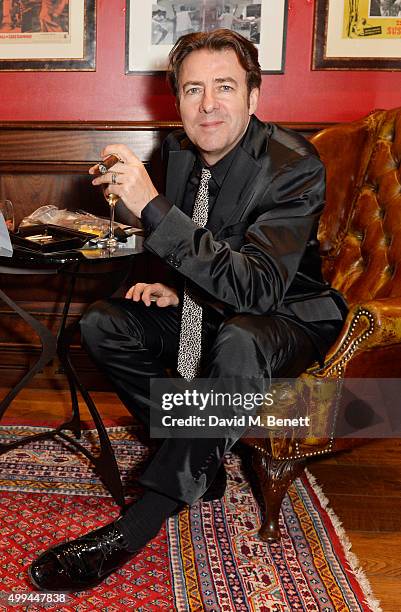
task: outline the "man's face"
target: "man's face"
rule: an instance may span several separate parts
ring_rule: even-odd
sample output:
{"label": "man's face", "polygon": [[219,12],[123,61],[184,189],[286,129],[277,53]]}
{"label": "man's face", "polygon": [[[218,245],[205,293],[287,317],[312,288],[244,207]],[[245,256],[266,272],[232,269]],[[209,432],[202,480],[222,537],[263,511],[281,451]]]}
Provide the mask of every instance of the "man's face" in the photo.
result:
{"label": "man's face", "polygon": [[260,91],[255,88],[248,94],[245,71],[239,62],[235,53],[232,49],[213,51],[202,49],[191,53],[183,60],[179,76],[178,108],[186,134],[198,149],[206,162],[211,166],[226,155],[241,139],[246,130],[250,116],[255,111]]}

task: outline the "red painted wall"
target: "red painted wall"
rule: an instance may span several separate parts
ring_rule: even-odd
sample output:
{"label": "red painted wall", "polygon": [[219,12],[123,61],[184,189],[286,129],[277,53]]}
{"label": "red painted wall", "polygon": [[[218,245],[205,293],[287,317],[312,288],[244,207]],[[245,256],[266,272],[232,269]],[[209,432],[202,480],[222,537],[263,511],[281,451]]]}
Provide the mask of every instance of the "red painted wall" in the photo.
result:
{"label": "red painted wall", "polygon": [[[30,72],[0,72],[0,120],[72,120],[176,120],[176,113],[163,76],[125,75],[125,0],[97,0],[97,67],[94,73]],[[348,120],[362,116],[373,109],[401,106],[401,72],[331,71],[310,71],[314,4],[313,0],[289,0],[289,8],[285,71],[284,75],[265,75],[263,79],[262,94],[258,115],[263,120],[302,122],[324,122]]]}

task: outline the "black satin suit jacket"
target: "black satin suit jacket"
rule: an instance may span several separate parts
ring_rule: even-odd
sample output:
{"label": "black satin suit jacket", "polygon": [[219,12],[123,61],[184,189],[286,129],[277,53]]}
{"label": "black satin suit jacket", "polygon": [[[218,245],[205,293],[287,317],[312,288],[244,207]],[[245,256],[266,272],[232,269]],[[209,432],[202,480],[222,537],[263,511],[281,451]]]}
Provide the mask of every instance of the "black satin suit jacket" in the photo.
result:
{"label": "black satin suit jacket", "polygon": [[184,132],[173,133],[166,140],[164,149],[167,160],[166,200],[173,204],[145,241],[145,247],[161,258],[189,282],[201,301],[227,318],[239,313],[244,314],[263,315],[276,313],[299,321],[306,329],[319,321],[341,320],[345,317],[346,306],[340,295],[322,280],[317,231],[318,220],[324,204],[325,190],[325,170],[313,146],[301,136],[296,133],[273,124],[265,124],[252,115],[249,127],[223,183],[208,220],[206,228],[199,228],[180,210],[188,178],[194,163],[195,153]]}

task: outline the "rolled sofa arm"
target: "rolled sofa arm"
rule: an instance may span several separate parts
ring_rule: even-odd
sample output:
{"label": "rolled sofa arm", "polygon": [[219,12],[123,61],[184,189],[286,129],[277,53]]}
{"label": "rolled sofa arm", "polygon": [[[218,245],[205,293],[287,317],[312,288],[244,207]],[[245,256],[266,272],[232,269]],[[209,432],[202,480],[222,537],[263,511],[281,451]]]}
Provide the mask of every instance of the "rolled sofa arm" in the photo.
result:
{"label": "rolled sofa arm", "polygon": [[348,363],[356,352],[361,349],[365,350],[380,346],[387,346],[395,344],[401,344],[401,297],[379,299],[368,301],[362,304],[356,304],[351,307],[339,338],[327,354],[323,367],[315,365],[308,369],[308,373],[321,377],[340,377],[344,375]]}

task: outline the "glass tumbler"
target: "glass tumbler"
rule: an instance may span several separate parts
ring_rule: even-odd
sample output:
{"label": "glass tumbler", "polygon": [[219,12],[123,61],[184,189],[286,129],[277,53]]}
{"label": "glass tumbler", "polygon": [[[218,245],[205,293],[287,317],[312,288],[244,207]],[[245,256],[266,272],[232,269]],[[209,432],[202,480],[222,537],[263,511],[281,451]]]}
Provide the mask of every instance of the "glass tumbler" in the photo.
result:
{"label": "glass tumbler", "polygon": [[13,205],[11,201],[7,199],[0,199],[0,211],[4,218],[7,227],[9,231],[14,231],[15,226],[14,221],[14,210]]}

